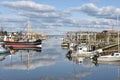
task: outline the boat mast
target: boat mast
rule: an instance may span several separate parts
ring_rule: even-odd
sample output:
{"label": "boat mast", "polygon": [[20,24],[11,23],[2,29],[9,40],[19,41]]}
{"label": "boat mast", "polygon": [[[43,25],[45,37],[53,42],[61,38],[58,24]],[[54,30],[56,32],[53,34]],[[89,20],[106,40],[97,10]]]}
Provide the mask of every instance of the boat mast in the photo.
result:
{"label": "boat mast", "polygon": [[[120,45],[119,40],[119,28],[118,31],[118,54],[119,52],[119,46],[120,48],[119,43]],[[119,18],[117,15],[117,25],[118,27],[118,22]]]}
{"label": "boat mast", "polygon": [[31,30],[29,29],[31,29],[30,22],[28,19],[27,28],[27,36],[29,40],[30,38],[30,34]]}

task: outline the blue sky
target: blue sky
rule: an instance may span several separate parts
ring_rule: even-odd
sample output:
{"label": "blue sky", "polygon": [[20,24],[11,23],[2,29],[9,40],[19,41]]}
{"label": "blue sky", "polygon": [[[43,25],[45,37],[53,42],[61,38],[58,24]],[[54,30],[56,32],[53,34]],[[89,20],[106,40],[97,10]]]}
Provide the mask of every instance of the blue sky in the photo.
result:
{"label": "blue sky", "polygon": [[101,31],[105,29],[111,29],[113,25],[115,30],[116,29],[117,30],[119,28],[116,23],[116,17],[119,16],[120,16],[120,4],[119,6],[120,1],[118,0],[0,0],[0,25],[5,29],[3,30],[12,31],[26,31],[26,25],[29,18],[31,25],[31,30],[34,32],[39,32],[47,34],[63,34],[67,32],[68,31],[78,31],[83,30],[88,31]]}

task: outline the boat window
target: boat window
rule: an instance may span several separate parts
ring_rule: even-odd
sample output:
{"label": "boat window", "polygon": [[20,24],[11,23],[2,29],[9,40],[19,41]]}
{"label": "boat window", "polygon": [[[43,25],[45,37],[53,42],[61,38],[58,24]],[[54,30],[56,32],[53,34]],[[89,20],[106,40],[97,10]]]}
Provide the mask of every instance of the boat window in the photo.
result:
{"label": "boat window", "polygon": [[82,48],[78,48],[81,50],[82,50]]}
{"label": "boat window", "polygon": [[115,56],[119,56],[119,54],[115,54]]}

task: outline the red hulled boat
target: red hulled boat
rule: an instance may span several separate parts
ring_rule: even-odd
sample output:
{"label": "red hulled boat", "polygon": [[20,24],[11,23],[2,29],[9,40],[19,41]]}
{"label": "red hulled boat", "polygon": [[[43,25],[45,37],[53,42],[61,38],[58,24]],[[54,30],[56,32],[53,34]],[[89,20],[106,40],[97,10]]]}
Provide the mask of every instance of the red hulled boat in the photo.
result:
{"label": "red hulled boat", "polygon": [[41,48],[43,46],[41,45],[42,41],[43,40],[39,39],[38,40],[31,42],[13,42],[5,41],[4,46],[7,47],[12,47],[16,49],[19,48],[36,48],[34,47],[39,48]]}

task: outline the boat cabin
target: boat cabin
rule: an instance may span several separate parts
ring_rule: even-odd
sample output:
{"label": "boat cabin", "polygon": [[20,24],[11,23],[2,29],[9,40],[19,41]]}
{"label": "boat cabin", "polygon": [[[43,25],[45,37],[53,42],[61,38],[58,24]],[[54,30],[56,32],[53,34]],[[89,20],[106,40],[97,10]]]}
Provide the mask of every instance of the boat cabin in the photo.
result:
{"label": "boat cabin", "polygon": [[117,56],[115,57],[119,56],[120,58],[120,53],[112,53],[111,56]]}
{"label": "boat cabin", "polygon": [[84,43],[78,46],[78,51],[81,52],[86,52],[90,51],[90,47]]}

